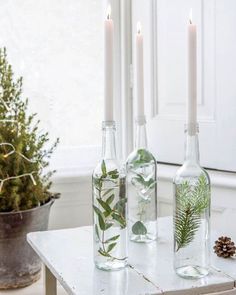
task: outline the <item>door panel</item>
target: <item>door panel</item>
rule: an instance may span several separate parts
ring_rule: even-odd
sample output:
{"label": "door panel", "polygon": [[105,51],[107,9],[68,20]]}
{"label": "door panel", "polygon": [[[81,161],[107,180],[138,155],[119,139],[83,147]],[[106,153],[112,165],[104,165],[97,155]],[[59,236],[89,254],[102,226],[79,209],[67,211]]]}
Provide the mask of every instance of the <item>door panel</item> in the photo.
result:
{"label": "door panel", "polygon": [[[236,2],[232,0],[221,1],[213,0],[204,1],[194,0],[135,0],[133,4],[133,31],[135,40],[136,21],[140,20],[143,25],[144,42],[145,96],[145,103],[148,122],[148,132],[149,146],[159,161],[164,162],[182,164],[184,154],[184,128],[186,113],[187,87],[187,27],[190,9],[193,8],[193,21],[197,24],[198,30],[197,48],[198,58],[198,118],[200,129],[200,152],[202,165],[209,168],[236,171],[236,119],[236,89],[235,76],[236,60]],[[133,45],[133,53],[135,56],[135,49]]]}

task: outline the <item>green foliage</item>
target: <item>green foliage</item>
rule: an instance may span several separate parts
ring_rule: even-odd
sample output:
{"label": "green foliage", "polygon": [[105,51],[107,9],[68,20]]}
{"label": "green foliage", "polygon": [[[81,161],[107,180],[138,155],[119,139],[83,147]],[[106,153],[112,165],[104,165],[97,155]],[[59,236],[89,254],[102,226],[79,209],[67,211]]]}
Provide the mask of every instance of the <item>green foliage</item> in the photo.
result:
{"label": "green foliage", "polygon": [[141,221],[137,221],[132,227],[132,232],[136,235],[145,235],[147,234],[147,230],[143,223]]}
{"label": "green foliage", "polygon": [[193,207],[192,209],[190,203],[187,207],[183,209],[179,208],[175,218],[175,239],[178,247],[177,247],[176,251],[177,251],[181,248],[185,247],[190,243],[193,241],[195,234],[197,231],[200,225],[200,216],[196,214],[195,213]]}
{"label": "green foliage", "polygon": [[131,164],[133,164],[133,168],[135,168],[148,164],[146,163],[150,163],[154,161],[155,161],[155,160],[150,152],[149,152],[145,149],[139,149],[137,152],[137,157],[133,163]]}
{"label": "green foliage", "polygon": [[102,175],[98,178],[93,178],[93,184],[95,191],[97,206],[93,205],[93,210],[97,216],[98,224],[95,223],[95,232],[98,239],[100,243],[100,247],[98,251],[102,256],[108,257],[112,259],[121,260],[125,260],[126,258],[118,258],[111,255],[112,250],[114,249],[119,241],[120,235],[116,235],[109,238],[105,240],[105,232],[115,224],[119,225],[121,229],[126,228],[126,220],[124,217],[124,213],[127,200],[124,196],[121,196],[119,200],[114,204],[115,195],[114,188],[104,189],[104,182],[110,182],[116,186],[117,184],[117,180],[119,177],[119,173],[117,169],[111,171],[107,171],[105,161],[102,161],[101,168]]}
{"label": "green foliage", "polygon": [[[153,193],[151,192],[155,189],[156,181],[154,178],[145,179],[144,175],[140,171],[140,173],[135,172],[145,169],[149,165],[155,162],[155,160],[153,156],[148,150],[144,149],[137,149],[135,156],[132,161],[131,168],[134,175],[131,180],[131,183],[135,188],[138,193],[139,199],[138,203],[139,209],[138,216],[139,220],[133,224],[132,229],[132,233],[136,235],[147,235],[147,229],[145,225],[146,213],[147,207],[150,206],[150,198],[147,198],[147,195]],[[145,194],[145,197],[141,196]]]}
{"label": "green foliage", "polygon": [[210,203],[210,188],[205,176],[201,174],[196,185],[195,186],[191,186],[188,181],[185,181],[181,184],[177,185],[176,192],[176,198],[177,202],[176,209],[176,213],[174,217],[174,223],[175,239],[177,246],[176,251],[189,245],[194,239],[195,235],[198,230],[200,226],[201,220],[201,214],[209,207]]}
{"label": "green foliage", "polygon": [[[28,99],[22,99],[22,77],[15,80],[12,68],[7,59],[6,49],[0,49],[0,178],[1,182],[0,201],[0,212],[6,212],[30,209],[38,206],[48,201],[52,196],[49,190],[51,186],[50,178],[55,171],[51,171],[43,175],[43,168],[48,167],[50,158],[59,141],[58,138],[51,148],[46,148],[49,140],[48,133],[40,133],[39,126],[40,121],[36,119],[36,114],[29,114],[28,109]],[[33,183],[30,173],[32,173],[35,183]],[[12,178],[3,182],[1,181],[12,176]],[[13,178],[25,174],[25,176],[18,178]],[[3,143],[8,143],[12,145],[3,145]],[[27,161],[28,158],[32,161]],[[15,150],[13,153],[13,146]]]}
{"label": "green foliage", "polygon": [[150,189],[154,187],[155,185],[155,180],[152,178],[148,179],[150,180],[145,180],[143,176],[141,174],[137,174],[135,175],[137,176],[133,177],[132,182],[134,185],[136,181],[137,182],[142,185],[145,189]]}

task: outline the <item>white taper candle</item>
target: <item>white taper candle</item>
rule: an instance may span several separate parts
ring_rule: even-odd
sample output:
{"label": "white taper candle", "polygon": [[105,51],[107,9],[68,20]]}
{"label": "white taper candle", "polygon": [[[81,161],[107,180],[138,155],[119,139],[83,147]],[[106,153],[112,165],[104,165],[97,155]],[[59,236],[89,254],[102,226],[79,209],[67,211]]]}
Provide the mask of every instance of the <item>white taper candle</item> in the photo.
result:
{"label": "white taper candle", "polygon": [[190,134],[193,135],[196,133],[197,115],[197,29],[196,25],[192,24],[192,11],[191,9],[190,16],[190,22],[188,26],[188,98],[187,119],[188,129]]}
{"label": "white taper candle", "polygon": [[114,26],[113,21],[111,18],[111,7],[109,6],[107,10],[107,18],[105,21],[105,26],[104,24],[105,29],[104,36],[105,34],[104,50],[105,54],[104,55],[104,62],[105,66],[104,75],[104,96],[105,100],[104,105],[104,120],[107,121],[112,121],[113,119],[113,55],[114,47],[113,49],[114,30]]}
{"label": "white taper candle", "polygon": [[140,21],[137,25],[136,45],[136,80],[137,100],[137,116],[140,117],[144,116],[144,82],[143,63],[143,36],[141,32],[141,26]]}

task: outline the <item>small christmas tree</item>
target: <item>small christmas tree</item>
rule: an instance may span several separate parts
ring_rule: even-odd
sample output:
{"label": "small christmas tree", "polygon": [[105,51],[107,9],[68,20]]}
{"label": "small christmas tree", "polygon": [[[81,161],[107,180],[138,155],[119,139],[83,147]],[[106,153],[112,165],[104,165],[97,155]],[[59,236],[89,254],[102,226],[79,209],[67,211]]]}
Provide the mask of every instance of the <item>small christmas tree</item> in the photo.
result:
{"label": "small christmas tree", "polygon": [[31,209],[41,205],[49,201],[52,196],[49,190],[51,186],[50,178],[55,171],[50,171],[43,175],[43,169],[48,167],[50,158],[59,141],[58,138],[49,150],[45,146],[49,140],[47,132],[43,134],[39,133],[39,120],[35,120],[36,114],[28,114],[28,99],[22,99],[22,77],[15,80],[11,65],[7,61],[6,49],[0,49],[0,212],[7,212]]}

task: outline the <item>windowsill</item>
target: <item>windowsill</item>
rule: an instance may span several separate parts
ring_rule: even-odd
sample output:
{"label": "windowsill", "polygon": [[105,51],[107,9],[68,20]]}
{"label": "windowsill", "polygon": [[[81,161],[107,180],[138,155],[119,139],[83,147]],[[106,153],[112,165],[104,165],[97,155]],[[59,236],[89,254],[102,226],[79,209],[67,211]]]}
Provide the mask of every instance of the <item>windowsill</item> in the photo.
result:
{"label": "windowsill", "polygon": [[[211,181],[212,185],[218,187],[222,187],[232,189],[236,189],[236,173],[230,172],[226,172],[218,171],[207,169],[207,171],[209,174]],[[176,172],[179,168],[180,167],[176,165],[164,164],[158,164],[158,178],[161,180],[168,181],[172,181]]]}
{"label": "windowsill", "polygon": [[83,167],[85,168],[79,167],[72,167],[74,168],[58,169],[57,170],[52,179],[54,183],[68,183],[83,182],[87,181],[92,178],[93,168],[91,167]]}
{"label": "windowsill", "polygon": [[[89,167],[75,167],[63,169],[58,169],[58,172],[54,175],[53,180],[56,183],[69,183],[90,181],[91,177],[94,167]],[[216,187],[221,187],[231,189],[236,189],[236,173],[230,172],[226,172],[211,170],[207,169],[210,176],[212,185]],[[172,182],[175,174],[179,166],[175,165],[165,164],[158,164],[158,179],[161,181],[165,181]]]}
{"label": "windowsill", "polygon": [[101,147],[97,146],[83,146],[79,147],[63,147],[57,150],[52,160],[50,165],[51,169],[58,171],[54,175],[52,179],[54,183],[68,183],[83,182],[88,180],[88,177],[91,177],[94,168],[100,157],[101,151]]}

